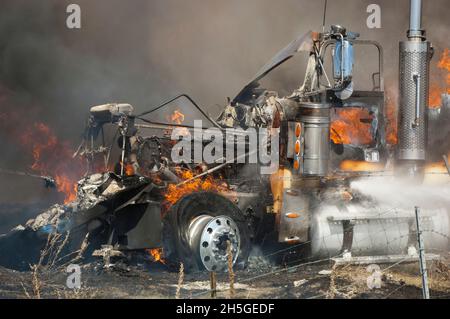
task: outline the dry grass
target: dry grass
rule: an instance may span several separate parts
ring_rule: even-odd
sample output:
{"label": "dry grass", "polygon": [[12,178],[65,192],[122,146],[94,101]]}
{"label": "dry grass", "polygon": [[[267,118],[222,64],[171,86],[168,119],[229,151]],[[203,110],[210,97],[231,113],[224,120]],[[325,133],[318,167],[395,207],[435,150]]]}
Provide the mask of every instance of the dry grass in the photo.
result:
{"label": "dry grass", "polygon": [[[346,298],[352,298],[360,294],[369,292],[370,290],[367,285],[367,279],[370,274],[367,270],[367,266],[343,265],[345,266],[333,266],[330,278],[330,286],[326,296],[329,298],[341,297]],[[385,268],[381,267],[384,284],[388,283],[397,284],[401,287],[406,286],[416,287],[418,289],[422,289],[422,281],[418,264],[414,263],[409,263],[395,266],[391,268],[387,267]],[[433,261],[428,263],[428,268],[429,288],[435,292],[446,293],[450,293],[450,268],[448,262],[442,261]],[[339,288],[336,283],[337,279],[338,281],[350,283]]]}
{"label": "dry grass", "polygon": [[227,251],[228,265],[229,283],[230,287],[229,288],[229,298],[232,299],[235,297],[235,293],[234,284],[235,275],[233,269],[233,258],[230,241],[227,241]]}
{"label": "dry grass", "polygon": [[58,260],[58,258],[60,254],[66,245],[68,241],[70,235],[70,231],[68,231],[66,235],[66,236],[62,242],[59,246],[57,250],[52,259],[52,261],[50,265],[50,267],[54,267]]}
{"label": "dry grass", "polygon": [[101,292],[99,289],[91,288],[81,288],[79,289],[66,289],[58,290],[56,291],[56,295],[58,299],[91,299],[102,298]]}
{"label": "dry grass", "polygon": [[29,294],[23,282],[21,282],[21,285],[23,289],[24,293],[26,297],[26,298],[31,299],[32,299],[31,295]]}
{"label": "dry grass", "polygon": [[[441,260],[434,260],[436,261],[427,262],[427,267],[429,283],[429,288],[434,291],[446,293],[450,293],[450,268],[447,261]],[[389,273],[389,278],[396,282],[402,282],[407,285],[414,286],[421,289],[422,287],[422,279],[420,275],[420,271],[418,265],[412,264],[407,269],[407,271],[401,271],[396,268],[392,269]]]}
{"label": "dry grass", "polygon": [[211,298],[216,298],[217,296],[217,286],[216,273],[214,272],[210,272],[210,286]]}
{"label": "dry grass", "polygon": [[39,266],[37,265],[33,265],[31,266],[32,274],[32,288],[33,294],[35,299],[40,299],[41,297],[41,289],[42,285],[41,281],[39,277]]}
{"label": "dry grass", "polygon": [[[63,250],[66,246],[70,237],[70,232],[67,232],[65,237],[62,239],[62,234],[49,234],[44,248],[41,250],[38,262],[34,265],[30,265],[31,275],[31,288],[32,294],[30,294],[23,283],[21,283],[23,288],[25,297],[28,298],[41,299],[42,295],[42,289],[45,285],[43,279],[44,275],[47,276],[51,273],[58,271],[64,270],[67,265],[81,260],[83,255],[89,244],[89,232],[86,236],[81,245],[80,249],[65,256],[61,257],[60,256]],[[78,254],[74,258],[61,265],[58,263],[74,254]],[[76,297],[81,292],[77,291],[72,291],[72,297]],[[55,295],[61,294],[59,291],[55,291]],[[65,296],[69,296],[67,292],[64,292]]]}
{"label": "dry grass", "polygon": [[30,265],[31,273],[31,279],[33,295],[35,299],[41,299],[41,293],[42,283],[40,277],[42,271],[46,261],[50,260],[52,256],[51,255],[58,240],[62,236],[59,234],[54,234],[56,235],[49,234],[46,243],[45,247],[41,250],[39,259],[37,264]]}
{"label": "dry grass", "polygon": [[176,295],[175,297],[176,299],[180,299],[181,291],[181,287],[183,283],[184,279],[184,264],[182,263],[180,263],[179,274],[178,278],[178,282],[176,291]]}
{"label": "dry grass", "polygon": [[336,280],[336,263],[334,263],[331,271],[330,278],[330,283],[329,290],[328,290],[326,298],[329,299],[334,299],[337,292],[335,280]]}

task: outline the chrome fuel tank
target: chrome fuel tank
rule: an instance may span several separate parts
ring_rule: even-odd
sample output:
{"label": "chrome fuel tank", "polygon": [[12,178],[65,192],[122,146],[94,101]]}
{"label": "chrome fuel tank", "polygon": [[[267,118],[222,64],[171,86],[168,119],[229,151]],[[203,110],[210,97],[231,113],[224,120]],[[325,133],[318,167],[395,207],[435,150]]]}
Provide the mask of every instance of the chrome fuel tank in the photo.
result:
{"label": "chrome fuel tank", "polygon": [[[350,204],[345,206],[329,205],[321,205],[314,213],[311,228],[311,241],[312,255],[316,257],[331,257],[338,256],[346,250],[357,256],[400,254],[406,254],[410,246],[415,246],[417,242],[415,222],[415,213],[412,207],[410,211],[383,207],[367,207],[360,205]],[[427,252],[447,250],[449,246],[449,223],[448,210],[443,209],[423,210],[421,220],[421,225]]]}

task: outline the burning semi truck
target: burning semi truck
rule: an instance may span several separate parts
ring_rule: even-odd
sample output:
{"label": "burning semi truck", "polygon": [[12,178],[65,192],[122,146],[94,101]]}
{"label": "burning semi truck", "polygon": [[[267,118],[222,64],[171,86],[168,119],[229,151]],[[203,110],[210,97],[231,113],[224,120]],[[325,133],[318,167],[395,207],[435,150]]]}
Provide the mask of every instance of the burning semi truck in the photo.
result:
{"label": "burning semi truck", "polygon": [[[77,250],[86,239],[89,247],[84,254],[91,255],[109,247],[121,254],[147,250],[168,264],[183,263],[185,268],[193,270],[225,271],[230,251],[235,265],[245,267],[252,247],[270,238],[279,243],[306,245],[312,258],[350,255],[405,255],[417,244],[413,202],[410,209],[390,207],[350,187],[353,181],[363,178],[371,178],[387,172],[420,185],[424,179],[430,135],[436,133],[429,123],[448,123],[450,112],[449,96],[444,94],[440,110],[428,113],[429,68],[433,50],[421,26],[421,0],[412,0],[410,24],[407,39],[400,44],[398,145],[389,143],[385,102],[383,63],[383,49],[377,42],[359,39],[359,34],[335,24],[326,32],[308,32],[291,43],[268,62],[225,108],[217,119],[213,119],[187,95],[183,94],[167,101],[145,113],[135,114],[132,105],[114,103],[92,107],[82,143],[74,155],[87,161],[87,174],[77,183],[75,200],[62,205],[55,205],[23,226],[19,226],[0,238],[1,252],[12,250],[14,254],[2,253],[2,264],[17,268],[27,265],[37,258],[49,234],[70,234],[67,249]],[[261,87],[260,82],[266,75],[301,51],[308,57],[303,84],[286,97]],[[427,250],[449,250],[448,207],[438,207],[422,211],[422,222]],[[223,137],[219,141],[210,134],[196,136],[196,127],[184,124],[184,115],[177,110],[173,115],[170,124],[156,120],[154,113],[182,100],[189,105]],[[181,135],[188,138],[194,150],[196,142],[205,147],[213,141],[227,149],[227,154],[223,154],[213,163],[194,160],[174,161],[173,154]],[[278,166],[268,174],[260,174],[262,163],[247,163],[244,159],[252,156],[253,143],[246,133],[251,128],[267,130],[269,136],[265,145],[276,155]],[[359,90],[353,70],[371,64],[377,67],[371,72],[363,70],[371,89]],[[377,61],[364,61],[364,56],[355,54],[358,48],[373,49],[377,56]],[[229,154],[229,147],[244,151],[242,158]],[[345,165],[363,165],[359,172],[345,170]],[[109,126],[115,133],[110,144],[105,131]],[[114,147],[119,155],[117,162],[112,160]],[[354,125],[349,125],[342,118],[353,119]],[[177,140],[172,138],[176,129]]]}

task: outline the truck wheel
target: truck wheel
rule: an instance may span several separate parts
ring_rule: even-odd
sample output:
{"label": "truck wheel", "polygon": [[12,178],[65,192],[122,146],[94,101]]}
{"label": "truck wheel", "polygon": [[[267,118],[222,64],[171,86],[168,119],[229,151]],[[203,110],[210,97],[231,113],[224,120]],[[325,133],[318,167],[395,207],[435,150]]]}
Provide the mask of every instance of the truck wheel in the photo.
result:
{"label": "truck wheel", "polygon": [[186,195],[167,213],[164,219],[163,240],[164,255],[169,266],[182,262],[186,271],[195,271],[204,270],[220,272],[227,271],[228,267],[227,242],[230,242],[234,266],[245,267],[247,262],[251,247],[248,224],[240,210],[229,200],[218,194],[205,192]]}

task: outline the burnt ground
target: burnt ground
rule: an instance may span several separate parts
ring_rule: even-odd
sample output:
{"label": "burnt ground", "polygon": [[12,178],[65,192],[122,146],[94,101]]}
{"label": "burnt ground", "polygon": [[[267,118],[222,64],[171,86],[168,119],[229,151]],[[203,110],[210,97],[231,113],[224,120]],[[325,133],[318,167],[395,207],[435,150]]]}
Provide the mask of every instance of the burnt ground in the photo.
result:
{"label": "burnt ground", "polygon": [[[382,271],[381,280],[381,288],[369,289],[366,281],[370,274],[364,266],[345,265],[334,267],[332,261],[308,263],[302,262],[285,267],[270,265],[257,259],[251,262],[249,269],[235,271],[234,298],[361,298],[365,299],[376,298],[422,298],[421,279],[418,265],[414,263],[391,265],[379,265]],[[120,264],[105,270],[101,261],[82,265],[81,290],[71,290],[66,287],[67,275],[64,268],[48,270],[44,266],[36,272],[20,272],[0,267],[0,298],[172,298],[176,297],[180,273],[170,271],[161,263],[144,263],[133,266]],[[432,298],[450,298],[450,255],[446,255],[439,261],[429,261],[430,294]],[[205,272],[199,273],[185,273],[179,292],[179,298],[210,298],[209,274]],[[217,274],[217,298],[230,298],[228,274]]]}

